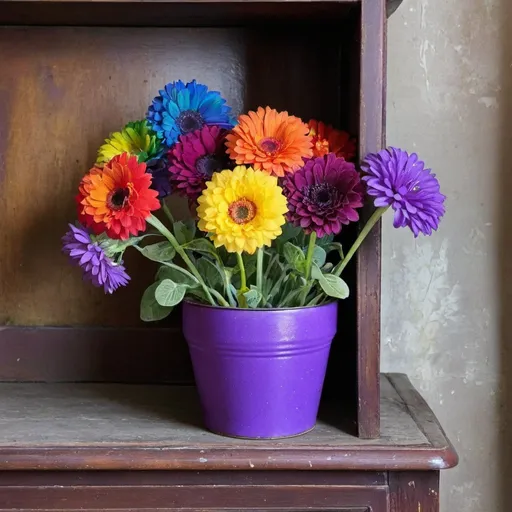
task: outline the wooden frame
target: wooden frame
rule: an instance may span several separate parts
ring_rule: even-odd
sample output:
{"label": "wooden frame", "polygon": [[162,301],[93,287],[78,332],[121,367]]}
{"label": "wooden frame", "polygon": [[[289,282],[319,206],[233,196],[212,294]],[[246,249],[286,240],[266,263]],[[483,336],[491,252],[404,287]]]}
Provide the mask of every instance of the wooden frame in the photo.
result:
{"label": "wooden frame", "polygon": [[[126,0],[116,2],[92,1],[3,0],[0,4],[0,25],[121,26],[179,27],[184,26],[257,26],[263,23],[281,45],[278,33],[283,20],[300,27],[328,27],[343,47],[353,47],[347,62],[359,75],[346,85],[345,92],[358,99],[356,109],[344,114],[359,134],[359,155],[381,149],[384,142],[385,39],[386,0],[366,0],[275,2],[215,2],[203,1],[181,2],[165,1],[141,2]],[[163,382],[183,383],[191,381],[191,371],[185,346],[178,328],[143,329],[126,327],[112,329],[75,327],[50,327],[6,325],[0,332],[0,381],[84,381]],[[333,347],[325,393],[341,402],[356,426],[356,434],[363,439],[379,437],[380,270],[380,226],[376,226],[359,251],[357,261],[349,270],[356,292],[354,299],[342,308],[343,331]],[[264,59],[250,46],[245,58],[252,59],[249,72],[262,66],[278,69],[287,61],[290,69],[303,58],[330,73],[333,52],[324,44],[324,57],[319,53],[297,58],[294,43],[288,48],[280,49],[273,58],[273,47],[268,45]],[[9,143],[9,88],[14,84],[4,77],[0,82],[4,108],[0,110],[0,132]],[[267,84],[251,75],[248,79],[259,100],[274,97]],[[290,104],[290,109],[304,101],[300,91],[277,96],[277,103]],[[3,50],[7,65],[17,44],[4,37],[0,42],[0,55]],[[336,28],[346,19],[354,31],[336,32]],[[328,79],[339,91],[341,86],[331,71]],[[318,31],[318,41],[330,42],[330,36]],[[353,318],[357,321],[346,329],[346,318]],[[323,103],[323,114],[329,116],[328,104]],[[372,208],[366,207],[362,219],[369,216]],[[245,92],[247,97],[256,96],[250,89]],[[387,7],[392,9],[397,2],[389,2]],[[313,112],[310,104],[304,111]],[[143,339],[144,350],[138,350]],[[26,61],[29,67],[36,61]]]}

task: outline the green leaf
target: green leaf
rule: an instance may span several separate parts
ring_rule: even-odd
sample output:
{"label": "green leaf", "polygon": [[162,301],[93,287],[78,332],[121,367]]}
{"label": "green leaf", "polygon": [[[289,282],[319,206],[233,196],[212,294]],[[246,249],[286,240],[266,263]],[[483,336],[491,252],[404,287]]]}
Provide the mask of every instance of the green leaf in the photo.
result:
{"label": "green leaf", "polygon": [[349,294],[349,288],[347,284],[339,277],[335,275],[331,274],[323,274],[319,267],[313,264],[312,271],[312,277],[318,281],[324,293],[331,297],[342,299],[348,298]]}
{"label": "green leaf", "polygon": [[171,261],[174,257],[176,253],[174,249],[171,244],[167,241],[162,241],[157,243],[141,247],[136,246],[137,249],[147,258],[153,261],[160,262]]}
{"label": "green leaf", "polygon": [[197,238],[183,245],[184,249],[196,252],[200,254],[211,256],[216,260],[220,262],[220,258],[212,242],[205,238]]}
{"label": "green leaf", "polygon": [[262,299],[262,295],[261,294],[256,288],[252,288],[252,289],[242,294],[246,298],[247,307],[252,308],[257,308],[260,303]]}
{"label": "green leaf", "polygon": [[317,238],[316,242],[316,246],[317,245],[323,248],[328,252],[329,252],[328,248],[334,238],[334,235],[326,235],[320,238]]}
{"label": "green leaf", "polygon": [[282,246],[285,242],[296,239],[302,231],[302,229],[293,225],[289,223],[285,223],[282,227],[282,233],[277,240]]}
{"label": "green leaf", "polygon": [[195,233],[195,223],[192,225],[188,219],[186,222],[180,221],[175,222],[173,226],[174,234],[179,244],[182,245],[186,244],[194,239]]}
{"label": "green leaf", "polygon": [[173,308],[160,305],[157,301],[155,295],[156,290],[160,284],[160,282],[155,282],[146,289],[142,296],[140,306],[140,319],[146,322],[161,320],[169,315]]}
{"label": "green leaf", "polygon": [[341,260],[345,259],[344,258],[344,254],[342,244],[338,242],[333,242],[328,245],[327,252],[336,251],[339,253]]}
{"label": "green leaf", "polygon": [[159,269],[157,273],[156,279],[159,280],[169,279],[179,284],[181,284],[191,288],[200,287],[199,283],[195,277],[191,273],[175,264],[169,263],[164,263]]}
{"label": "green leaf", "polygon": [[224,277],[222,271],[217,265],[207,258],[202,257],[197,261],[196,266],[201,276],[207,285],[211,288],[222,289],[224,281]]}
{"label": "green leaf", "polygon": [[165,279],[160,282],[155,291],[155,297],[157,302],[162,306],[172,307],[176,305],[182,301],[185,295],[187,288],[185,285],[176,283],[169,279]]}
{"label": "green leaf", "polygon": [[321,267],[325,264],[326,258],[327,255],[325,250],[321,247],[317,245],[315,245],[313,253],[313,262],[317,264],[320,268]]}
{"label": "green leaf", "polygon": [[293,268],[302,273],[304,272],[305,268],[306,258],[303,251],[298,247],[289,242],[286,242],[283,249],[283,253],[286,260],[290,265]]}

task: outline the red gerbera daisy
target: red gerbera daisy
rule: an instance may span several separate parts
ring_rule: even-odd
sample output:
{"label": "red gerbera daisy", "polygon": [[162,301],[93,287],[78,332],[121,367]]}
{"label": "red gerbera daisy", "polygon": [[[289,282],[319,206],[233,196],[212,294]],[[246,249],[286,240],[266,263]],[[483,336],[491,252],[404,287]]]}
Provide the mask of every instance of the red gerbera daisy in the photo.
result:
{"label": "red gerbera daisy", "polygon": [[151,175],[146,172],[146,163],[138,163],[136,156],[130,156],[127,152],[115,157],[101,168],[94,167],[85,175],[80,184],[77,199],[79,220],[85,225],[92,228],[95,233],[106,232],[110,238],[124,240],[146,229],[145,219],[150,215],[151,211],[156,210],[161,206],[157,198],[158,192],[150,189],[151,181]]}
{"label": "red gerbera daisy", "polygon": [[356,151],[356,146],[355,139],[351,137],[349,133],[335,129],[330,125],[326,125],[325,123],[311,119],[308,124],[310,129],[309,134],[312,138],[313,144],[313,157],[323,157],[329,153],[333,153],[338,157],[342,157],[349,162],[355,157]]}

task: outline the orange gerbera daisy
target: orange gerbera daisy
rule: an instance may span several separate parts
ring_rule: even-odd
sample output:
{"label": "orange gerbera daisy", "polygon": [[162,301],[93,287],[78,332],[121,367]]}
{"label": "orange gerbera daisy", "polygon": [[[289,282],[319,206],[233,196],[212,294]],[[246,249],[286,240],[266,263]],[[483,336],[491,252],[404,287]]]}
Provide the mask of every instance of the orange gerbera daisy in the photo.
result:
{"label": "orange gerbera daisy", "polygon": [[259,107],[257,112],[251,111],[246,115],[241,115],[238,120],[239,123],[226,138],[227,154],[239,165],[250,165],[256,170],[262,170],[270,174],[274,174],[280,177],[284,176],[285,172],[293,172],[300,168],[304,165],[303,157],[312,157],[312,139],[308,134],[309,128],[302,120],[285,112],[279,112],[267,106],[267,108]]}
{"label": "orange gerbera daisy", "polygon": [[337,157],[342,157],[349,162],[355,157],[356,149],[355,139],[351,138],[350,134],[344,131],[335,130],[331,125],[327,125],[322,122],[311,119],[308,124],[310,129],[309,134],[312,138],[313,144],[313,157],[322,157],[330,153],[335,153]]}
{"label": "orange gerbera daisy", "polygon": [[146,219],[152,210],[156,210],[161,206],[157,198],[158,192],[150,189],[151,181],[151,175],[146,172],[146,163],[138,163],[136,156],[130,156],[127,152],[113,158],[101,168],[97,167],[93,168],[85,175],[80,184],[77,198],[79,219],[81,223],[93,229],[95,233],[106,232],[110,238],[125,240],[131,235],[136,235],[146,229]]}

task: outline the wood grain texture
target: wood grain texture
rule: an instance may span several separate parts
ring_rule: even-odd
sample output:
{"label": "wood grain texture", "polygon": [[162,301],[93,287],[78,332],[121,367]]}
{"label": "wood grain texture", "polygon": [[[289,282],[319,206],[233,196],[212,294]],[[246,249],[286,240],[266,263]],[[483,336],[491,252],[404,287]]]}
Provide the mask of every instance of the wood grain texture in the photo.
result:
{"label": "wood grain texture", "polygon": [[0,192],[0,301],[1,323],[29,325],[68,325],[139,326],[138,312],[141,293],[153,277],[155,269],[134,252],[127,254],[126,265],[133,278],[129,286],[106,298],[102,291],[82,282],[79,270],[71,267],[60,253],[60,238],[67,228],[66,223],[75,219],[74,197],[79,180],[95,160],[95,153],[103,138],[130,120],[143,118],[148,104],[162,85],[178,77],[187,80],[195,78],[222,92],[237,113],[242,110],[244,67],[242,35],[236,30],[197,30],[191,38],[192,30],[132,29],[1,28],[0,33],[0,52],[3,56],[3,69],[0,79],[0,96],[7,114],[0,119],[1,130],[7,134]]}
{"label": "wood grain texture", "polygon": [[161,383],[190,384],[194,382],[192,369],[187,346],[180,328],[39,328],[7,327],[0,330],[0,381],[15,382],[25,381],[34,382],[108,382],[156,384]]}
{"label": "wood grain texture", "polygon": [[46,510],[84,510],[84,505],[99,510],[133,510],[133,504],[137,503],[136,510],[193,510],[197,511],[242,509],[256,512],[271,505],[273,509],[310,510],[334,509],[340,512],[386,512],[388,487],[374,487],[371,492],[360,486],[349,487],[333,486],[305,486],[298,493],[297,488],[274,485],[265,488],[241,487],[230,492],[220,486],[191,486],[179,487],[139,486],[135,485],[129,488],[123,487],[44,487],[31,489],[0,487],[0,510],[18,510],[22,508],[38,508]]}
{"label": "wood grain texture", "polygon": [[[357,358],[358,412],[357,416],[358,436],[365,438],[379,437],[379,379],[380,357],[380,276],[381,255],[380,250],[381,230],[379,222],[360,247],[357,258],[357,328],[358,350]],[[384,101],[383,97],[384,93],[385,5],[384,0],[363,0],[361,22],[361,82],[360,123],[361,127],[359,145],[359,154],[363,157],[367,154],[381,149],[384,141],[383,121]],[[368,205],[363,210],[360,224],[362,227],[373,211],[373,207]]]}
{"label": "wood grain texture", "polygon": [[439,512],[439,471],[421,472],[412,472],[390,473],[390,512]]}
{"label": "wood grain texture", "polygon": [[427,429],[416,420],[429,417],[425,411],[413,418],[400,393],[410,393],[413,407],[419,408],[418,400],[406,380],[400,383],[398,391],[384,377],[382,404],[382,437],[377,440],[363,440],[342,432],[328,407],[321,412],[317,427],[311,433],[291,439],[268,441],[246,441],[222,437],[209,433],[202,428],[199,404],[193,388],[160,386],[72,385],[0,384],[0,431],[0,469],[35,470],[47,469],[74,470],[161,470],[166,469],[211,470],[296,470],[361,470],[440,469],[454,464],[453,449],[439,427],[432,424]]}

